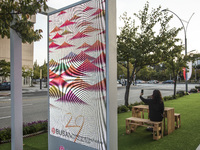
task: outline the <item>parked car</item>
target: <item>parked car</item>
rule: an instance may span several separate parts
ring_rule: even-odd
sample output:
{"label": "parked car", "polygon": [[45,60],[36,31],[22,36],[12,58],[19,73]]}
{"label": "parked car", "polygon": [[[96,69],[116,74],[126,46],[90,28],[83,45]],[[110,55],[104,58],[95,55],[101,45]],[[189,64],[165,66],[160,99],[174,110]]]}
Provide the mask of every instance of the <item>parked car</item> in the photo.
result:
{"label": "parked car", "polygon": [[172,80],[167,80],[162,82],[164,84],[174,84],[174,81]]}
{"label": "parked car", "polygon": [[151,84],[155,84],[160,82],[157,80],[151,80],[146,83]]}
{"label": "parked car", "polygon": [[3,82],[0,86],[0,90],[10,90],[11,88],[11,83],[9,82]]}
{"label": "parked car", "polygon": [[145,83],[145,81],[141,80],[136,80],[137,85],[139,83]]}

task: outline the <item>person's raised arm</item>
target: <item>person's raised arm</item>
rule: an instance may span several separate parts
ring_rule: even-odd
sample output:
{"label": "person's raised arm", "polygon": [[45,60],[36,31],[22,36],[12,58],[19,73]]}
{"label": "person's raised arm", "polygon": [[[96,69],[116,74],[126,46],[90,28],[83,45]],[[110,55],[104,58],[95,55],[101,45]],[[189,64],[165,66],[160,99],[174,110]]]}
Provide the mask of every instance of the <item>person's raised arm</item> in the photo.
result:
{"label": "person's raised arm", "polygon": [[146,104],[150,103],[149,102],[149,99],[146,99],[142,97],[143,93],[140,93],[140,99]]}

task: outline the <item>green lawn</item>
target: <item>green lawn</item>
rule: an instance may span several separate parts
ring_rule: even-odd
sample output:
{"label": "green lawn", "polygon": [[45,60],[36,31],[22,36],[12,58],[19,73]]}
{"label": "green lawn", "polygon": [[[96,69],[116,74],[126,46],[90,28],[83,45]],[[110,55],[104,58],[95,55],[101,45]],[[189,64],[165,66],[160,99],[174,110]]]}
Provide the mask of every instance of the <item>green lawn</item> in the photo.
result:
{"label": "green lawn", "polygon": [[161,139],[157,141],[154,141],[150,132],[147,132],[145,127],[138,127],[135,133],[131,133],[130,135],[126,135],[125,130],[125,118],[129,117],[131,116],[131,112],[123,113],[118,115],[118,149],[121,150],[176,150],[196,150],[196,149],[200,143],[200,95],[198,92],[197,94],[193,94],[179,98],[175,100],[172,100],[165,102],[165,106],[168,107],[174,107],[176,113],[180,113],[181,115],[181,128],[174,131],[172,134],[165,136]]}
{"label": "green lawn", "polygon": [[[200,93],[192,94],[178,99],[165,102],[165,107],[174,107],[176,113],[181,113],[181,128],[174,131],[172,134],[165,136],[161,139],[157,141],[153,141],[151,132],[147,132],[145,127],[138,127],[136,132],[129,134],[131,135],[126,135],[125,130],[125,118],[130,117],[132,112],[122,113],[118,115],[118,149],[121,150],[196,150],[196,149],[200,143]],[[47,133],[28,138],[24,138],[24,150],[48,150],[48,137]],[[11,150],[10,142],[6,144],[0,144],[0,150]]]}
{"label": "green lawn", "polygon": [[[42,134],[35,136],[27,138],[24,138],[23,141],[24,147],[23,145],[23,150],[48,150],[48,135],[49,134],[46,133]],[[1,144],[0,146],[0,150],[11,150],[11,143],[7,143],[5,144]]]}

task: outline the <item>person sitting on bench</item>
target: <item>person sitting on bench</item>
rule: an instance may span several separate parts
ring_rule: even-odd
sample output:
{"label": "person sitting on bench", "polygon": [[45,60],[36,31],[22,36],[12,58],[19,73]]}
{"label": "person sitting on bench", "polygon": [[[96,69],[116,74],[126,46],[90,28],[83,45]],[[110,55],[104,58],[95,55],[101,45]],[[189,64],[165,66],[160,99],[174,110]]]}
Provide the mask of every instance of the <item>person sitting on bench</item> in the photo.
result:
{"label": "person sitting on bench", "polygon": [[[148,98],[146,99],[142,97],[143,93],[140,94],[140,98],[145,104],[149,105],[149,119],[152,121],[157,121],[159,122],[163,120],[164,105],[161,94],[159,90],[155,90],[154,89],[153,94],[151,98]],[[147,128],[148,131],[153,131],[153,129],[151,128]]]}

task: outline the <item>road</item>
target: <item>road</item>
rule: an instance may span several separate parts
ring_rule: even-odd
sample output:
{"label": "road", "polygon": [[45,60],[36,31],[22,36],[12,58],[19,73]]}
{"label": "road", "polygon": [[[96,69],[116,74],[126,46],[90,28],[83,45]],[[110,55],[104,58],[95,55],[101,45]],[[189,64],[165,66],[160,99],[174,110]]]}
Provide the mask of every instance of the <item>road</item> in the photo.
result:
{"label": "road", "polygon": [[[43,91],[42,92],[38,92],[24,93],[23,96],[23,122],[25,122],[27,123],[39,120],[46,120],[48,117],[48,103],[47,92]],[[11,101],[10,97],[6,96],[8,97],[0,97],[0,128],[6,127],[10,126],[11,120]]]}
{"label": "road", "polygon": [[[162,97],[166,96],[173,95],[174,85],[172,84],[137,84],[137,86],[132,86],[130,87],[129,100],[129,104],[132,104],[136,102],[140,102],[141,101],[139,97],[142,88],[143,90],[144,88],[144,97],[146,97],[150,95],[152,95],[154,89],[159,89],[161,91]],[[120,85],[118,85],[118,106],[120,105],[124,105],[124,99],[125,91],[125,87],[123,87]],[[185,91],[185,84],[177,84],[176,92],[181,90]],[[194,87],[200,84],[198,84],[188,84],[188,91],[193,88],[196,88]]]}
{"label": "road", "polygon": [[[46,120],[48,117],[48,103],[47,92],[45,91],[39,91],[35,92],[27,92],[23,94],[23,121],[26,122],[31,122],[39,120]],[[164,96],[173,95],[173,85],[171,84],[139,84],[136,86],[131,86],[130,91],[129,99],[129,103],[141,102],[140,101],[139,97],[141,89],[144,89],[144,97],[151,95],[154,89],[159,89],[161,92],[163,97]],[[6,97],[0,97],[0,128],[6,127],[10,126],[11,118],[11,104],[10,106],[11,101],[9,96],[4,96]],[[117,91],[118,105],[123,105],[124,103],[125,86],[118,85]],[[177,91],[180,90],[185,90],[185,84],[177,84]],[[200,84],[188,84],[188,88],[189,90]]]}

